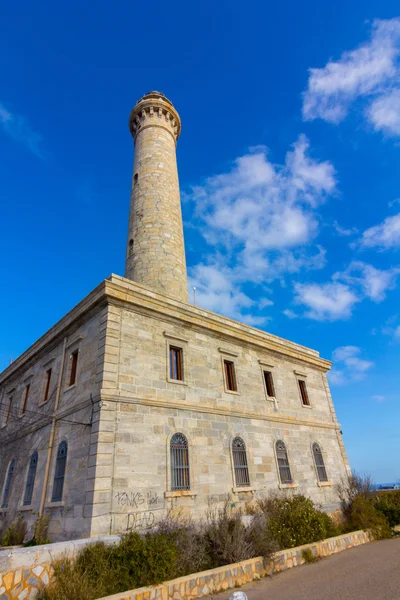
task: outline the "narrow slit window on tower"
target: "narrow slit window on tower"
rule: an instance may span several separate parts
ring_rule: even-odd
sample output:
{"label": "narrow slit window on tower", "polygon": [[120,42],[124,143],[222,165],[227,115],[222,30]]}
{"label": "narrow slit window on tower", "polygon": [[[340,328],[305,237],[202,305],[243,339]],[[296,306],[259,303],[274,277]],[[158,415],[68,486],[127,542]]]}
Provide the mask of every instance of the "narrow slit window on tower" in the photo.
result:
{"label": "narrow slit window on tower", "polygon": [[25,413],[26,411],[28,400],[30,388],[30,384],[27,384],[25,388],[24,395],[23,403],[21,409],[21,415]]}
{"label": "narrow slit window on tower", "polygon": [[133,255],[134,247],[134,240],[132,239],[130,239],[129,242],[128,252],[129,256]]}
{"label": "narrow slit window on tower", "polygon": [[170,379],[178,380],[183,382],[183,349],[175,346],[170,346],[169,350],[170,362]]}
{"label": "narrow slit window on tower", "polygon": [[302,402],[303,406],[310,406],[310,403],[307,390],[306,383],[304,380],[298,380],[299,385]]}
{"label": "narrow slit window on tower", "polygon": [[136,185],[138,181],[138,174],[136,173],[133,178],[133,182],[135,186]]}
{"label": "narrow slit window on tower", "polygon": [[47,370],[45,376],[45,389],[44,393],[43,402],[45,402],[48,400],[49,396],[50,386],[52,371],[51,367],[50,369]]}
{"label": "narrow slit window on tower", "polygon": [[78,358],[78,350],[76,350],[70,355],[71,365],[69,383],[70,386],[74,385],[76,381],[77,370]]}
{"label": "narrow slit window on tower", "polygon": [[228,391],[232,391],[236,392],[237,390],[237,385],[235,373],[235,369],[233,361],[225,360],[224,361],[224,369],[226,388]]}
{"label": "narrow slit window on tower", "polygon": [[275,391],[274,386],[272,373],[269,371],[264,371],[264,378],[266,387],[267,395],[267,396],[275,398]]}

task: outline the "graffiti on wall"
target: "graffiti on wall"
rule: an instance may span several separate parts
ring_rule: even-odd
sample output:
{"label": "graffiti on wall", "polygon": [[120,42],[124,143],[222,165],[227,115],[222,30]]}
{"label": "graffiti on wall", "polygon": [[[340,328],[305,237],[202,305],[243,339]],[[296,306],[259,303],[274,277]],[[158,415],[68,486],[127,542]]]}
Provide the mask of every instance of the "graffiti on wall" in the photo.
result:
{"label": "graffiti on wall", "polygon": [[114,517],[115,529],[121,531],[121,530],[130,531],[140,531],[152,529],[161,517],[164,506],[164,498],[160,496],[157,491],[150,490],[146,492],[131,490],[117,492],[114,497],[118,510]]}

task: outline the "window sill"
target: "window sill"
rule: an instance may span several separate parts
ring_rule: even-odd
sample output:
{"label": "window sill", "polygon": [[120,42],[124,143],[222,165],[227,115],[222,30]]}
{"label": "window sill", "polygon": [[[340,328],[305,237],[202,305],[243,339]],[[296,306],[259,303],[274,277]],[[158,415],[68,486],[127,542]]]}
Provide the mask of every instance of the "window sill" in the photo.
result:
{"label": "window sill", "polygon": [[173,379],[167,377],[167,382],[169,383],[181,385],[186,386],[189,384],[183,380]]}
{"label": "window sill", "polygon": [[168,491],[164,492],[165,498],[186,497],[194,497],[198,495],[191,490],[175,490],[173,491]]}
{"label": "window sill", "polygon": [[0,514],[4,514],[7,513],[9,509],[7,508],[0,508]]}
{"label": "window sill", "polygon": [[285,484],[279,484],[279,489],[295,489],[299,486],[295,483],[289,483]]}
{"label": "window sill", "polygon": [[255,493],[257,490],[258,489],[253,486],[233,486],[232,489],[233,493]]}
{"label": "window sill", "polygon": [[48,400],[46,400],[44,401],[39,403],[38,406],[39,407],[41,407],[48,403]]}
{"label": "window sill", "polygon": [[317,482],[319,487],[331,487],[335,484],[331,481],[329,481],[323,482],[319,481]]}
{"label": "window sill", "polygon": [[18,416],[19,420],[20,419],[24,417],[26,413],[25,412],[20,414]]}
{"label": "window sill", "polygon": [[237,391],[229,390],[225,388],[224,392],[228,394],[240,396],[241,394]]}
{"label": "window sill", "polygon": [[52,501],[48,502],[45,505],[46,508],[54,508],[63,507],[65,506],[65,502],[63,501],[59,501],[51,502]]}
{"label": "window sill", "polygon": [[311,409],[314,408],[310,405],[307,405],[302,403],[302,407],[307,409]]}
{"label": "window sill", "polygon": [[72,390],[76,387],[76,383],[73,384],[69,386],[64,389],[64,393],[68,392]]}
{"label": "window sill", "polygon": [[19,512],[26,511],[32,511],[33,509],[33,505],[31,504],[29,505],[24,505],[20,506],[18,510]]}

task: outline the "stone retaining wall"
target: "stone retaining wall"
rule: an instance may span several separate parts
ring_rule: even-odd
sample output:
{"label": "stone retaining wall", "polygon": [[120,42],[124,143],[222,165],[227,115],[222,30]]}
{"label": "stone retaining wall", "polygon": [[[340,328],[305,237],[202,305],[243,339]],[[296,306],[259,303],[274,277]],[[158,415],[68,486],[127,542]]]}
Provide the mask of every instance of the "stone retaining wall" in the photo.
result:
{"label": "stone retaining wall", "polygon": [[273,560],[266,565],[262,557],[261,557],[183,577],[155,586],[141,588],[105,597],[98,600],[191,600],[243,585],[248,582],[259,579],[264,576],[274,574],[305,563],[302,553],[304,549],[310,549],[315,557],[324,557],[372,541],[370,533],[362,531],[352,533],[339,536],[323,541],[294,548],[276,553]]}
{"label": "stone retaining wall", "polygon": [[[228,589],[305,563],[301,551],[309,548],[315,556],[323,557],[369,542],[372,538],[368,532],[358,531],[322,541],[278,552],[270,563],[265,564],[261,557],[203,572],[190,575],[155,586],[138,589],[116,594],[99,600],[191,600]],[[12,549],[0,551],[0,600],[33,600],[39,588],[49,582],[53,574],[52,562],[64,557],[74,558],[89,543],[100,541],[110,544],[119,543],[119,536],[108,536],[101,538],[95,538],[64,542],[29,548]]]}

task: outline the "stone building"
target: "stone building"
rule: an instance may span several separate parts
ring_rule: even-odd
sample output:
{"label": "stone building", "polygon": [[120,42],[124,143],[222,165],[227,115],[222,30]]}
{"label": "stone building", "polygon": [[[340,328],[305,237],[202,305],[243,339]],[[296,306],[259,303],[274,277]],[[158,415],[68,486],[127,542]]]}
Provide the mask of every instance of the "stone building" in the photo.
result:
{"label": "stone building", "polygon": [[20,511],[31,525],[40,514],[51,515],[49,534],[52,540],[100,535],[133,529],[148,529],[173,506],[196,517],[204,513],[209,502],[221,503],[229,496],[236,507],[273,489],[306,493],[330,511],[337,505],[333,484],[350,471],[326,376],[331,364],[315,351],[188,303],[185,255],[175,147],[181,128],[180,118],[170,101],[158,92],[151,92],[138,101],[130,116],[130,130],[136,142],[126,256],[125,277],[110,275],[0,375],[0,527],[9,524]]}

